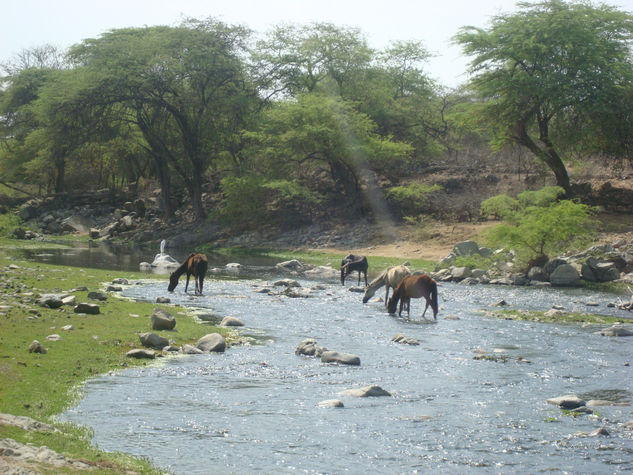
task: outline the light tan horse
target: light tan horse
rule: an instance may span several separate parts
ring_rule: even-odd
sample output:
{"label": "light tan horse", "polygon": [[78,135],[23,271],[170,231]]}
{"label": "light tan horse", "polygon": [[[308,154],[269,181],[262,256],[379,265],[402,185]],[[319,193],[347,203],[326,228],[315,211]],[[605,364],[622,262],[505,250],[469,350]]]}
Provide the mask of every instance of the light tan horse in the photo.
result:
{"label": "light tan horse", "polygon": [[380,287],[386,286],[386,293],[384,301],[386,307],[390,288],[396,288],[405,277],[411,275],[409,268],[404,265],[400,265],[398,266],[391,266],[385,269],[380,275],[370,282],[367,287],[362,301],[365,303],[371,298]]}
{"label": "light tan horse", "polygon": [[437,284],[432,278],[427,275],[412,275],[404,278],[400,284],[395,290],[387,305],[389,313],[395,313],[398,302],[400,300],[399,314],[400,317],[404,307],[406,307],[407,315],[410,316],[410,299],[424,297],[426,301],[426,305],[422,315],[423,319],[429,306],[432,307],[434,319],[435,321],[438,311],[438,299]]}

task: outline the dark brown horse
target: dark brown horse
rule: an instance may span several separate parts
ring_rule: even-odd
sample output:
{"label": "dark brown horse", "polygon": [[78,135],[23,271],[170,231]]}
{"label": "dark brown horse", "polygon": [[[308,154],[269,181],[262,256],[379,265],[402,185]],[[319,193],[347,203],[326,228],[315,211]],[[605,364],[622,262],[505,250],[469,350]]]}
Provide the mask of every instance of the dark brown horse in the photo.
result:
{"label": "dark brown horse", "polygon": [[342,259],[341,266],[341,284],[344,285],[345,277],[354,271],[358,271],[358,283],[360,286],[361,278],[361,273],[365,274],[364,275],[365,283],[366,287],[368,284],[367,278],[368,262],[366,256],[358,256],[350,254]]}
{"label": "dark brown horse", "polygon": [[400,300],[399,315],[400,317],[404,306],[406,305],[408,317],[410,314],[410,299],[424,297],[426,300],[426,305],[422,317],[423,318],[430,304],[432,308],[435,321],[438,310],[438,303],[437,284],[432,278],[426,275],[412,275],[404,278],[394,292],[392,296],[388,301],[387,306],[389,313],[395,313],[398,301]]}
{"label": "dark brown horse", "polygon": [[192,253],[175,271],[170,274],[170,280],[167,291],[172,292],[178,284],[181,275],[186,272],[187,278],[185,288],[185,293],[187,292],[190,276],[193,275],[195,280],[195,295],[202,295],[203,284],[208,265],[207,257],[203,254]]}

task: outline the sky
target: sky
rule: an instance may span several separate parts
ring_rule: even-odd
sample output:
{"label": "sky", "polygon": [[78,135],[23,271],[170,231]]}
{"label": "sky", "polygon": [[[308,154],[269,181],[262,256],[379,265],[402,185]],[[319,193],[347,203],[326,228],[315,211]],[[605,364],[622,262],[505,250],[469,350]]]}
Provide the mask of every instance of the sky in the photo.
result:
{"label": "sky", "polygon": [[[48,44],[65,48],[88,38],[95,38],[111,29],[160,25],[176,25],[184,18],[191,17],[199,19],[213,17],[226,23],[243,25],[262,34],[281,24],[304,24],[312,22],[329,22],[338,26],[359,28],[371,47],[382,49],[393,41],[420,41],[434,55],[424,67],[428,75],[448,87],[455,87],[467,80],[468,58],[463,56],[459,46],[452,44],[451,39],[462,26],[487,27],[491,18],[499,14],[515,12],[516,0],[92,0],[4,0],[0,12],[0,62],[9,60],[23,50]],[[605,0],[606,4],[633,13],[633,0]]]}

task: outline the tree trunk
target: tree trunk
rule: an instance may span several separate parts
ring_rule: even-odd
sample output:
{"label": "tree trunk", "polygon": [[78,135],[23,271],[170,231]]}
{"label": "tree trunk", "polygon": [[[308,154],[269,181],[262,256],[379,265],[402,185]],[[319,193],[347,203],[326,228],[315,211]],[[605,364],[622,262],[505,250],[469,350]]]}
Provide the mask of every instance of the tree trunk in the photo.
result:
{"label": "tree trunk", "polygon": [[529,135],[525,126],[522,124],[515,139],[518,144],[524,146],[533,153],[536,157],[547,165],[554,174],[556,181],[556,185],[564,189],[567,196],[571,196],[571,188],[569,176],[565,166],[549,138],[541,132],[540,142],[544,145],[540,147]]}
{"label": "tree trunk", "polygon": [[155,163],[161,187],[161,201],[164,219],[169,220],[173,218],[173,210],[170,197],[171,195],[171,184],[168,165],[165,161],[155,158]]}
{"label": "tree trunk", "polygon": [[54,191],[57,193],[65,192],[65,160],[62,154],[60,154],[55,156],[54,161],[56,172],[55,183],[55,187]]}

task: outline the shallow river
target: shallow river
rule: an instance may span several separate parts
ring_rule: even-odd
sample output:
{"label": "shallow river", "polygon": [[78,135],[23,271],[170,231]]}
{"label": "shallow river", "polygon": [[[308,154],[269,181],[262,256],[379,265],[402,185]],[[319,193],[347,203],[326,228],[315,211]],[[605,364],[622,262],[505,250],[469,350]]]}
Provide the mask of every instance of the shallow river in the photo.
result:
{"label": "shallow river", "polygon": [[[179,474],[237,473],[506,473],[518,472],[629,473],[633,471],[633,431],[624,429],[622,424],[633,419],[633,405],[597,407],[598,416],[571,417],[545,402],[548,398],[575,393],[586,399],[610,399],[629,403],[633,401],[632,338],[607,338],[593,333],[600,328],[493,319],[480,312],[503,298],[511,308],[548,309],[556,303],[570,310],[625,316],[626,312],[605,308],[614,296],[562,290],[444,284],[440,285],[440,311],[436,325],[419,321],[424,301],[412,300],[412,321],[389,316],[380,303],[362,304],[360,295],[335,282],[299,281],[303,286],[314,289],[311,298],[292,298],[256,292],[262,285],[278,277],[266,275],[265,280],[207,278],[204,297],[185,296],[183,281],[170,297],[174,303],[202,308],[210,315],[239,317],[247,325],[241,332],[254,338],[252,345],[231,347],[225,353],[171,358],[151,367],[125,370],[87,382],[81,403],[62,418],[94,428],[94,443],[103,449],[150,457],[154,464]],[[315,338],[321,346],[360,356],[359,367],[330,365],[294,353],[297,345],[306,338]],[[165,282],[150,281],[123,291],[128,296],[150,301],[167,294]],[[392,397],[356,398],[341,395],[340,391],[375,384],[390,392]],[[406,346],[390,342],[397,332],[421,341],[420,346]],[[508,357],[506,362],[472,359],[481,350]],[[321,408],[316,404],[327,399],[342,399],[345,408]],[[585,438],[577,433],[587,433],[605,426],[611,435]],[[599,307],[586,308],[586,301],[598,302]]]}

